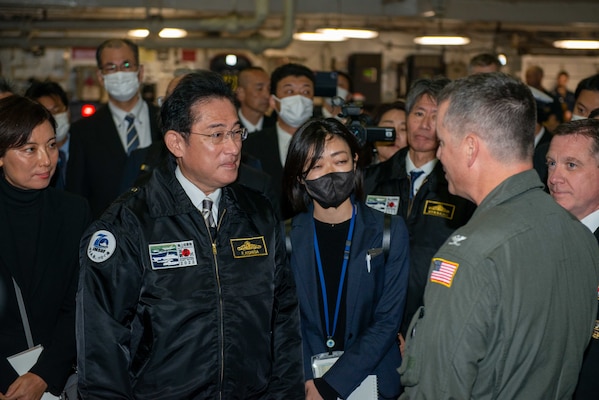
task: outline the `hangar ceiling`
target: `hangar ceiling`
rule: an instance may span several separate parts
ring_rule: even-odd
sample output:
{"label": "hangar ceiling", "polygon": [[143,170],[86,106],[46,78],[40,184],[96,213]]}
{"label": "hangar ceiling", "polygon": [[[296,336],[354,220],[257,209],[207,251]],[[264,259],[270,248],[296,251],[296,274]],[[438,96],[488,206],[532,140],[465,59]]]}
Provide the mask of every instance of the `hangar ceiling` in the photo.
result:
{"label": "hangar ceiling", "polygon": [[[284,48],[291,42],[293,32],[300,30],[311,30],[321,27],[344,27],[377,29],[381,32],[394,32],[418,35],[426,33],[453,33],[492,37],[495,45],[515,47],[520,54],[562,54],[563,50],[553,49],[552,42],[557,39],[599,39],[599,1],[595,0],[424,0],[340,0],[334,1],[306,0],[129,0],[125,2],[114,0],[0,0],[0,47],[30,48],[41,47],[96,46],[98,42],[108,37],[123,36],[131,29],[144,27],[150,29],[150,36],[139,40],[140,45],[149,48],[179,47],[200,48],[246,48],[257,53],[269,48]],[[162,27],[179,27],[190,31],[185,39],[167,40],[156,37]],[[578,51],[585,55],[599,55],[598,51]]]}

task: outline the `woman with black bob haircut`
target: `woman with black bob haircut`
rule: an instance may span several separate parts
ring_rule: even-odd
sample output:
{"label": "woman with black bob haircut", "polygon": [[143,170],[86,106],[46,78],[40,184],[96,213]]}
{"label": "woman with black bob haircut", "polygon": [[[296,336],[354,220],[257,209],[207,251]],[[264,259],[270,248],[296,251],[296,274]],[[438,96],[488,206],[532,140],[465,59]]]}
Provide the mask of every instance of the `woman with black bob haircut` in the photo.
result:
{"label": "woman with black bob haircut", "polygon": [[[343,124],[334,119],[309,120],[300,127],[291,140],[284,170],[284,190],[297,214],[293,219],[290,234],[291,247],[290,262],[296,282],[300,307],[305,379],[306,399],[346,399],[364,381],[359,390],[374,391],[373,398],[396,399],[400,392],[400,383],[396,371],[402,362],[396,339],[406,298],[408,263],[408,233],[402,218],[397,216],[388,216],[367,206],[361,201],[362,175],[357,163],[360,149],[355,137]],[[378,382],[378,394],[373,383],[376,378]],[[326,370],[333,361],[333,366]]]}
{"label": "woman with black bob haircut", "polygon": [[[56,125],[51,113],[39,103],[18,95],[13,95],[0,100],[0,329],[0,397],[38,399],[47,391],[58,396],[62,391],[76,361],[75,320],[75,297],[77,288],[79,262],[78,255],[80,238],[91,220],[87,202],[82,198],[48,186],[55,171],[58,159],[55,130]],[[7,358],[13,356],[19,361],[21,353],[29,350],[29,355],[34,354],[30,363],[22,366],[19,374]]]}

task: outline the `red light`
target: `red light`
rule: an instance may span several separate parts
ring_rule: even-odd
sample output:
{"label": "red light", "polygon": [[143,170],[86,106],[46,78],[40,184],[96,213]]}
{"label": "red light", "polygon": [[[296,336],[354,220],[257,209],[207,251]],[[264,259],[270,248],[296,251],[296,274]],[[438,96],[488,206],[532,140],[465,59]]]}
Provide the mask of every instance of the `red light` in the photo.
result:
{"label": "red light", "polygon": [[94,105],[90,104],[84,104],[81,109],[81,115],[84,117],[88,117],[92,115],[96,112],[96,109]]}

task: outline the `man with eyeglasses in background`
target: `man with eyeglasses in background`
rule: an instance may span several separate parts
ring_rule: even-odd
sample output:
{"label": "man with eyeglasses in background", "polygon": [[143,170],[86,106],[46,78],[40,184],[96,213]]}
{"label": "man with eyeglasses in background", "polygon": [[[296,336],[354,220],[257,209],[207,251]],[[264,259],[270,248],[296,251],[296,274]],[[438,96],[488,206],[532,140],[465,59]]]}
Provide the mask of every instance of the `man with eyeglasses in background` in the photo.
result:
{"label": "man with eyeglasses in background", "polygon": [[102,107],[91,117],[83,118],[72,124],[69,160],[67,166],[66,190],[82,195],[88,199],[94,217],[96,218],[119,196],[121,178],[128,155],[137,148],[148,147],[154,140],[160,140],[157,118],[159,108],[142,100],[139,89],[144,76],[143,65],[140,65],[138,45],[127,39],[111,39],[104,42],[97,48],[96,57],[98,67],[97,78],[108,94],[108,104]]}
{"label": "man with eyeglasses in background", "polygon": [[161,127],[169,154],[167,162],[154,169],[147,183],[119,198],[101,218],[93,223],[83,237],[81,249],[81,271],[77,303],[77,325],[79,388],[82,398],[99,399],[304,399],[301,340],[299,328],[299,314],[294,282],[286,261],[286,250],[275,211],[266,197],[235,182],[240,162],[242,142],[247,135],[238,118],[231,90],[219,74],[207,70],[185,75],[161,107]]}

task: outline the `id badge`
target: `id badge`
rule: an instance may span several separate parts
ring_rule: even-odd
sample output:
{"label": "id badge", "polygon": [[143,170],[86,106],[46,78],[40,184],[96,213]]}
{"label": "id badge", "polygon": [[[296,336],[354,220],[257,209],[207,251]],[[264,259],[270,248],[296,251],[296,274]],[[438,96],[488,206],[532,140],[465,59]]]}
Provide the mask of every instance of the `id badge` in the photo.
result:
{"label": "id badge", "polygon": [[343,353],[343,351],[334,351],[331,353],[327,352],[318,354],[311,357],[312,368],[313,370],[314,378],[320,378],[330,369]]}

